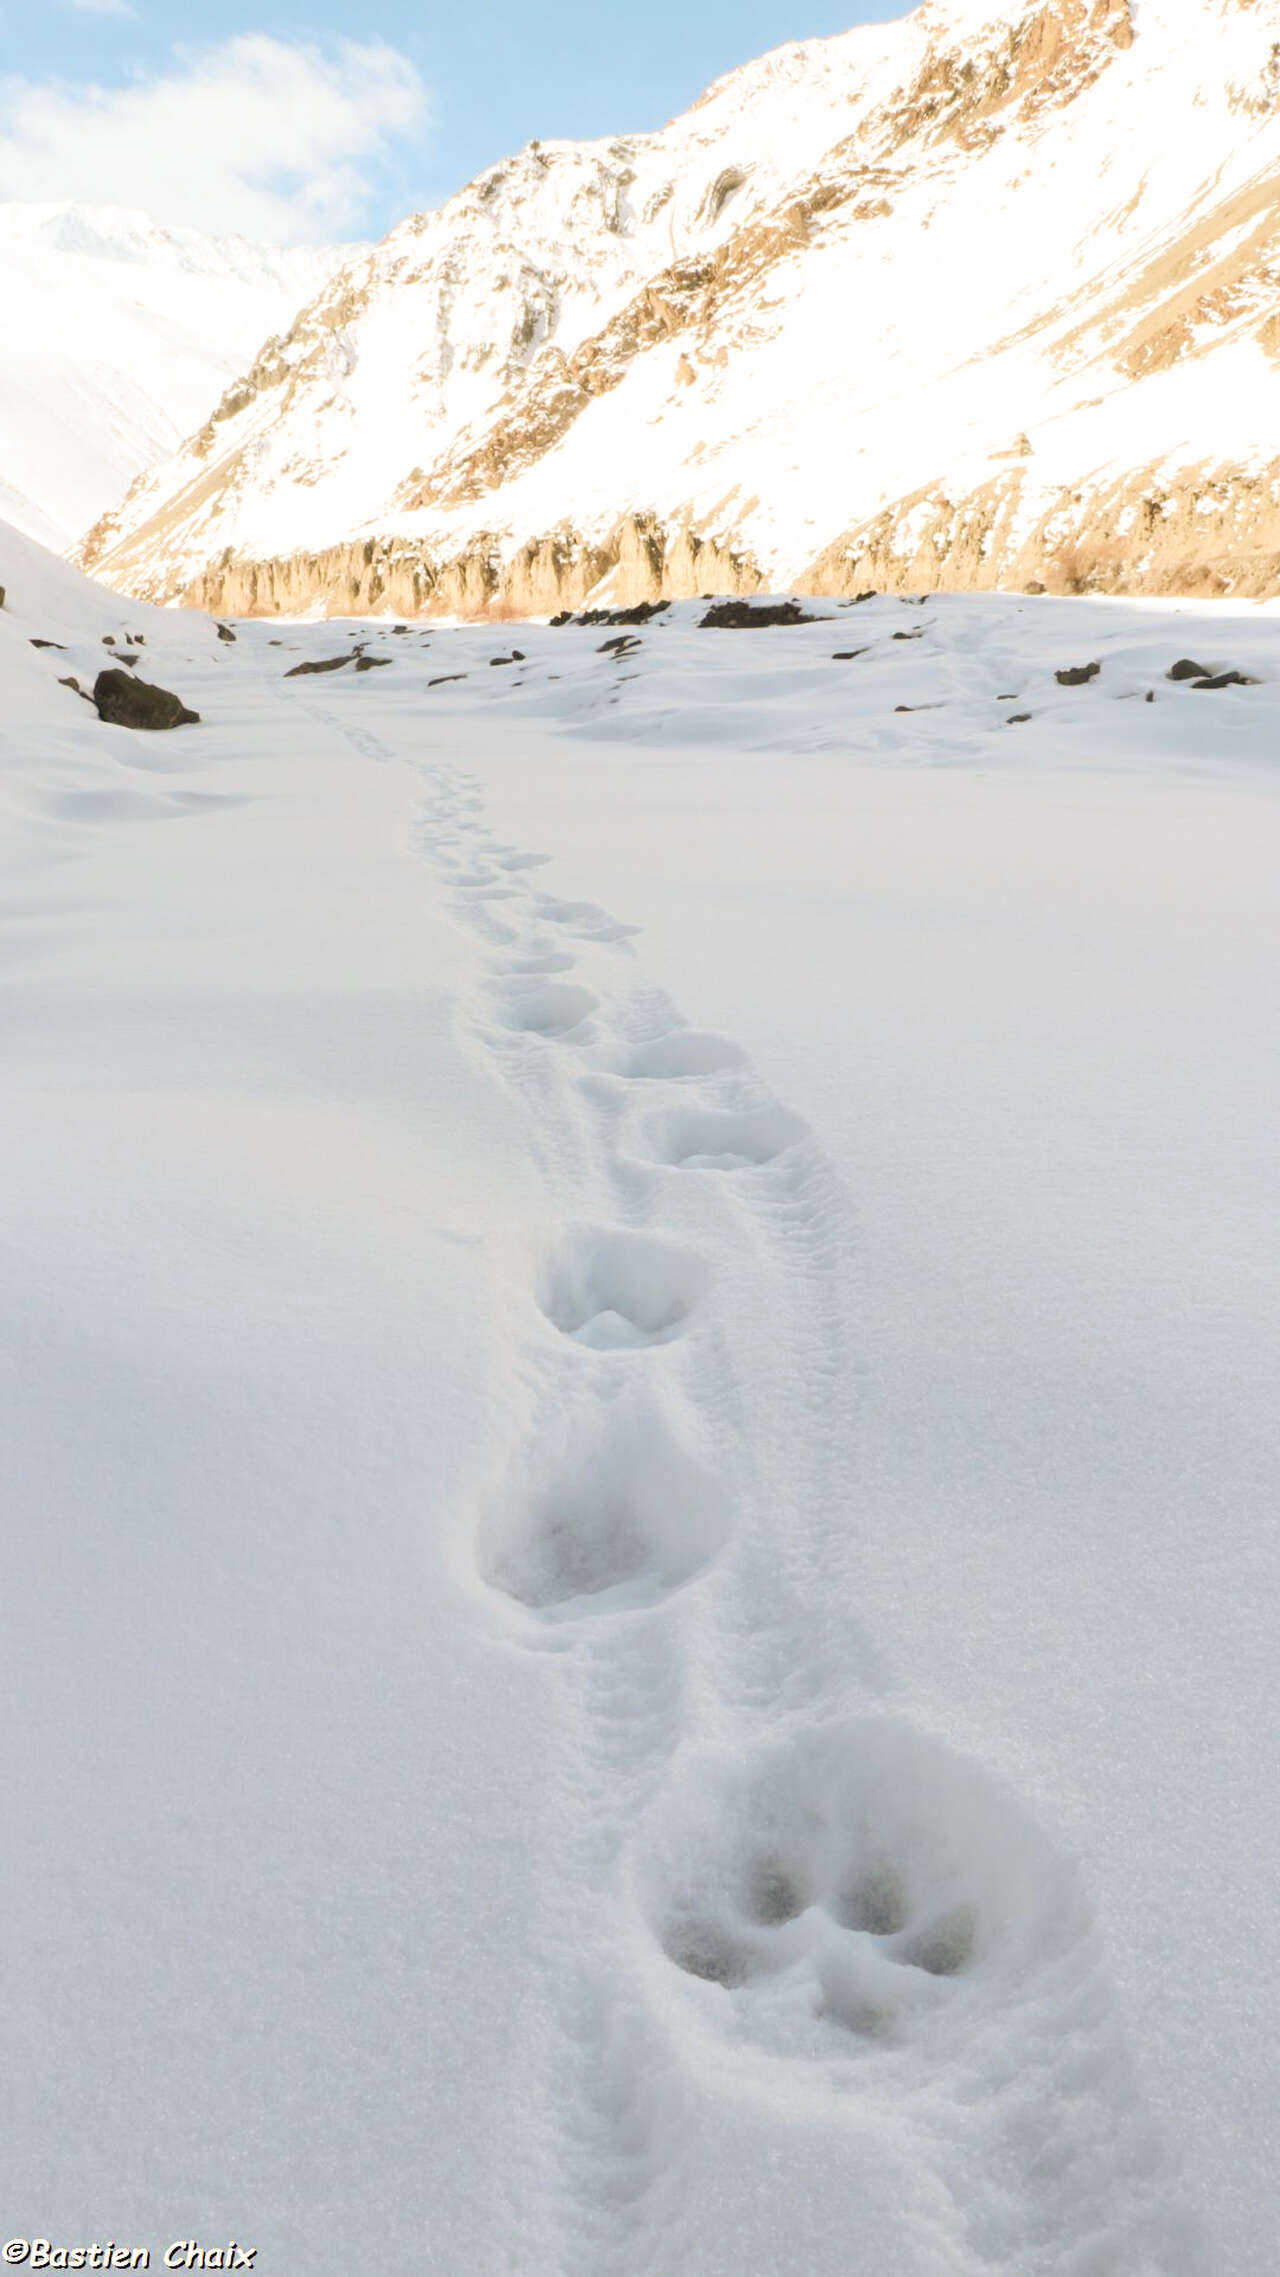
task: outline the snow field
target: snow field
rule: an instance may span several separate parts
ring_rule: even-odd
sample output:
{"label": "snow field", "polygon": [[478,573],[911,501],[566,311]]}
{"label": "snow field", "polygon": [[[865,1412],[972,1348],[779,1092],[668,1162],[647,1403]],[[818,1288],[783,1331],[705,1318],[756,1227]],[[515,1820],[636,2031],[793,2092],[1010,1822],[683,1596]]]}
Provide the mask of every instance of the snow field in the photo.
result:
{"label": "snow field", "polygon": [[[1089,1910],[1065,1861],[1010,1795],[926,1734],[878,1713],[876,1654],[862,1632],[842,1447],[848,1416],[838,1277],[847,1239],[839,1196],[803,1122],[774,1102],[735,1054],[682,1028],[668,1001],[635,981],[630,931],[597,905],[548,896],[527,856],[493,837],[468,778],[437,762],[421,835],[459,921],[494,951],[477,1029],[528,1112],[532,1151],[597,1220],[546,1236],[532,1290],[543,1351],[518,1363],[530,1391],[526,1442],[477,1518],[477,1567],[517,1648],[560,1655],[574,1720],[542,1907],[557,2014],[539,2017],[519,2067],[537,2111],[522,2161],[514,2267],[708,2271],[741,2267],[741,2237],[691,2239],[691,2210],[739,2187],[741,2151],[719,2141],[724,2097],[751,2139],[817,2119],[858,2176],[872,2140],[889,2137],[900,2172],[896,2218],[854,2245],[830,2201],[792,2207],[793,2245],[808,2269],[894,2264],[910,2271],[1196,2267],[1124,2050]],[[712,2171],[695,2177],[681,2144],[692,2130]],[[357,701],[330,687],[335,727]]]}
{"label": "snow field", "polygon": [[[1155,612],[876,603],[783,636],[700,632],[677,610],[619,668],[595,631],[524,629],[525,661],[499,675],[485,628],[360,628],[392,670],[283,683],[287,664],[337,650],[341,628],[241,626],[234,647],[182,618],[141,620],[158,676],[203,712],[201,728],[147,740],[97,726],[27,642],[12,573],[5,671],[24,708],[0,751],[14,857],[6,869],[5,1207],[22,1383],[5,1428],[14,1493],[8,1812],[14,1846],[16,2169],[68,2218],[262,2228],[264,2256],[336,2275],[376,2244],[387,2267],[551,2277],[706,2277],[795,2265],[815,2277],[1195,2277],[1207,2258],[1134,2064],[1175,2029],[1157,1999],[1118,2001],[1107,1951],[1130,1890],[1108,1851],[1106,1939],[1043,1763],[974,1751],[965,1647],[1011,1722],[1046,1711],[1104,1816],[1146,1741],[1138,1718],[1113,1722],[1114,1764],[1092,1755],[1089,1701],[1142,1607],[1091,1637],[1067,1554],[1079,1526],[1113,1555],[1097,1513],[1005,1515],[987,1453],[1009,1466],[1036,1407],[978,1415],[937,1319],[949,1302],[939,1191],[972,1208],[958,1158],[919,1179],[913,1148],[972,1133],[972,1099],[927,1020],[921,1049],[940,1072],[884,1138],[907,1166],[899,1194],[863,1139],[876,1207],[922,1219],[896,1324],[825,1135],[874,1122],[887,1079],[866,991],[897,1018],[897,967],[924,993],[983,940],[1044,983],[1047,880],[1109,829],[1118,884],[1183,983],[1222,909],[1188,910],[1123,818],[1142,772],[1160,768],[1215,828],[1227,769],[1265,846],[1267,688],[1199,695],[1161,680],[1177,652],[1267,674],[1275,635],[1264,613],[1175,627]],[[921,1462],[922,1438],[871,1330],[915,1348],[915,1398],[994,1497],[966,1520],[884,1469],[871,1394]],[[1033,818],[1066,750],[1078,815],[997,897],[978,853],[994,814]],[[1045,1649],[1020,1693],[984,1625],[1021,1528],[1029,1540],[1014,1613]],[[1214,1977],[1169,1945],[1182,1990],[1224,2034],[1191,2098],[1211,2105],[1230,2049],[1252,2053]],[[876,798],[915,800],[898,870],[876,868]],[[1031,1566],[1055,1559],[1068,1628],[1046,1628]],[[1178,1568],[1135,1511],[1134,1552],[1172,1592]],[[914,1619],[944,1682],[890,1666]],[[83,2064],[83,2015],[121,2052],[109,2082]],[[67,653],[89,657],[97,602],[76,585]],[[1113,973],[1112,909],[1091,869],[1084,903]],[[1242,928],[1254,922],[1251,873],[1222,836]],[[1266,2267],[1258,2198],[1233,2268]],[[1035,1348],[1017,1276],[992,1294]],[[1101,655],[1094,686],[1062,691],[1053,670]],[[1199,1902],[1184,1827],[1162,1857]],[[1187,1727],[1165,1733],[1193,1812]],[[1183,1661],[1193,1719],[1217,1678]],[[58,636],[59,568],[38,621]]]}
{"label": "snow field", "polygon": [[[527,633],[528,660],[495,705],[490,682],[452,688],[435,732],[467,750],[505,831],[537,833],[567,894],[591,889],[643,920],[645,964],[744,1040],[829,1143],[852,1183],[858,1243],[841,1276],[854,1297],[856,1595],[895,1672],[885,1691],[1012,1778],[1088,1855],[1145,2065],[1221,2254],[1233,2269],[1270,2267],[1273,2198],[1262,2144],[1228,2083],[1249,2078],[1251,2109],[1275,2098],[1274,1972],[1258,1946],[1253,1891],[1276,1824],[1272,1767],[1256,1738],[1275,1718],[1270,1515],[1278,1472],[1272,1378],[1280,1348],[1274,1277],[1275,963],[1274,626],[1270,612],[1005,601],[870,604],[786,635],[692,633],[687,610],[653,622],[624,674],[598,654],[601,632]],[[1259,686],[1206,695],[1164,676],[1180,656],[1252,674]],[[464,635],[433,635],[433,670],[462,663]],[[1063,690],[1055,672],[1100,660],[1090,687]]]}

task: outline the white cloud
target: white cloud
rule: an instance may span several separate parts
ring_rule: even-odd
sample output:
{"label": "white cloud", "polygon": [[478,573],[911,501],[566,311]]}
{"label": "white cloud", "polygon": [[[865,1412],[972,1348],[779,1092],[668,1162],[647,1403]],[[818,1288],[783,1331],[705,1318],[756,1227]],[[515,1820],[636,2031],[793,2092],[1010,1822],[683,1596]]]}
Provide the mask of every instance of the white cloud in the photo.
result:
{"label": "white cloud", "polygon": [[282,242],[315,241],[361,230],[393,159],[395,142],[424,126],[427,95],[412,62],[389,45],[340,40],[323,47],[253,33],[204,50],[177,50],[167,70],[114,87],[0,74],[0,199],[79,200],[140,207],[164,222]]}

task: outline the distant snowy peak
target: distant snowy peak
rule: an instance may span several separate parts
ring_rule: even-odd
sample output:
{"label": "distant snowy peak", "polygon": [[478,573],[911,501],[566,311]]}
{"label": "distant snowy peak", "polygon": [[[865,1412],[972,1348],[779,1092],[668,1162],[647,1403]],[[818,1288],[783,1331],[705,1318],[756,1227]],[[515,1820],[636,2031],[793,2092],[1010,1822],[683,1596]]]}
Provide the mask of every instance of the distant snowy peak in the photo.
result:
{"label": "distant snowy peak", "polygon": [[477,606],[498,595],[520,608],[558,607],[602,586],[631,596],[766,583],[1147,583],[1159,589],[1203,572],[1209,590],[1265,586],[1271,494],[1256,478],[1274,454],[1280,275],[1280,0],[928,0],[907,20],[786,46],[727,76],[660,132],[581,144],[534,142],[343,266],[223,393],[185,446],[89,534],[83,559],[129,590],[235,608]]}
{"label": "distant snowy peak", "polygon": [[313,293],[337,264],[359,252],[357,246],[283,247],[257,243],[239,236],[211,237],[189,228],[164,226],[136,209],[75,202],[29,203],[0,202],[0,243],[7,252],[16,246],[213,277],[230,277],[248,285],[279,284],[294,292]]}
{"label": "distant snowy peak", "polygon": [[64,548],[138,474],[164,457],[205,411],[211,398],[251,356],[267,330],[282,329],[355,247],[277,247],[164,226],[134,210],[81,203],[0,202],[0,260],[5,280],[6,320],[0,340],[0,503],[8,517],[43,543]]}

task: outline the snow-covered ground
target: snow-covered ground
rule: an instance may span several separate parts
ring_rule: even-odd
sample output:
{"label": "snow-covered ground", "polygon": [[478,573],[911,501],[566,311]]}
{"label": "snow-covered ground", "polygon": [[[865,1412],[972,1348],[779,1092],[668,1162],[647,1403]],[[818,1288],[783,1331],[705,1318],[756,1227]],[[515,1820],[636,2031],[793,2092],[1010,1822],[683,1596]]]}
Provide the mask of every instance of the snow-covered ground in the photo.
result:
{"label": "snow-covered ground", "polygon": [[[1276,2223],[1275,1659],[1276,1295],[1277,624],[1271,615],[984,599],[848,606],[795,630],[702,631],[693,605],[639,628],[487,628],[211,626],[124,605],[8,540],[0,546],[4,962],[5,1624],[10,2229],[58,2238],[241,2238],[264,2269],[569,2277],[1195,2277],[1271,2277]],[[101,726],[56,677],[92,673],[103,634],[144,633],[143,665],[201,710],[201,726],[151,738]],[[1181,655],[1261,682],[1208,693],[1163,677]],[[389,668],[284,679],[358,639]],[[1096,680],[1064,691],[1053,669],[1097,660]]]}

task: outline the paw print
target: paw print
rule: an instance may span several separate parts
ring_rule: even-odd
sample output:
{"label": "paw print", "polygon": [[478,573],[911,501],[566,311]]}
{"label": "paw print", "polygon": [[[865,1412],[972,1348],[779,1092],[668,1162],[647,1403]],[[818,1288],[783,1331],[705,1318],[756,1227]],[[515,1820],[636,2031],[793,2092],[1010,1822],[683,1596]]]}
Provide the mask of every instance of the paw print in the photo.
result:
{"label": "paw print", "polygon": [[777,2056],[821,2060],[905,2047],[952,2017],[1000,2004],[1079,1916],[1070,1903],[1069,1877],[1054,1878],[1049,1845],[1010,1797],[976,1768],[902,1724],[871,1718],[809,1732],[745,1761],[709,1756],[686,1770],[680,1790],[666,1799],[649,1833],[650,1851],[637,1865],[640,1901],[665,1962],[688,1986],[707,2028]]}

